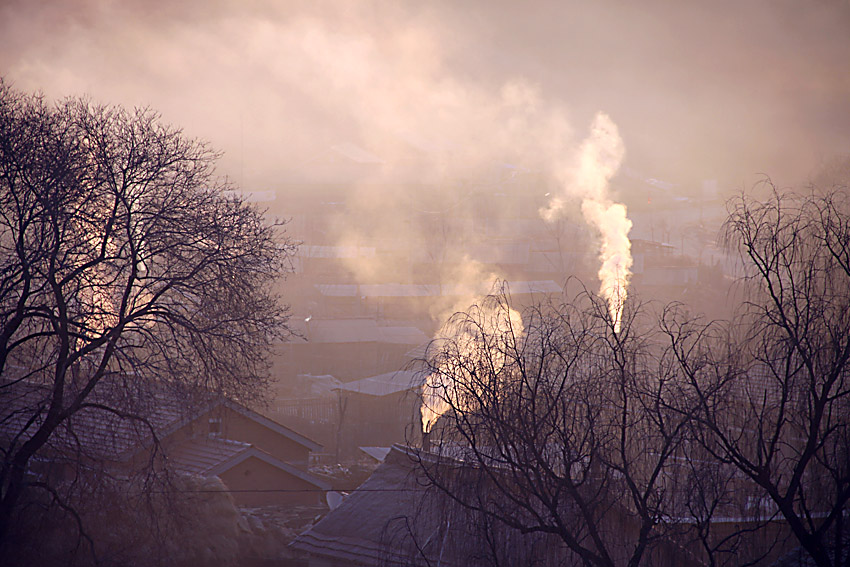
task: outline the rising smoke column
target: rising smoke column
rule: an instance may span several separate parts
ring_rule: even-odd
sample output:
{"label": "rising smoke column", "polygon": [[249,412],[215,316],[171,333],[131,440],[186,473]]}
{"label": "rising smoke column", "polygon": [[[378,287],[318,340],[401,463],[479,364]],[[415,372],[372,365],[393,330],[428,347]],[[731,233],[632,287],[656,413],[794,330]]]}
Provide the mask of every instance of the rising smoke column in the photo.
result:
{"label": "rising smoke column", "polygon": [[422,403],[420,409],[423,434],[429,433],[439,418],[453,408],[468,410],[483,397],[486,389],[498,389],[501,370],[512,361],[511,353],[516,351],[516,342],[524,330],[521,314],[511,307],[504,297],[491,295],[470,306],[466,312],[456,314],[444,324],[430,348],[437,348],[433,358],[434,368],[422,388]]}
{"label": "rising smoke column", "polygon": [[617,171],[623,159],[625,151],[617,127],[607,114],[599,112],[595,117],[590,134],[581,145],[576,162],[569,167],[565,176],[562,194],[554,196],[547,207],[541,210],[541,215],[548,221],[554,221],[562,212],[568,200],[572,197],[580,198],[582,212],[586,221],[598,230],[600,237],[600,254],[601,266],[598,272],[600,283],[600,294],[607,302],[615,333],[620,331],[622,311],[626,298],[632,260],[628,235],[632,225],[626,214],[626,208],[623,204],[614,202],[609,196],[609,181]]}

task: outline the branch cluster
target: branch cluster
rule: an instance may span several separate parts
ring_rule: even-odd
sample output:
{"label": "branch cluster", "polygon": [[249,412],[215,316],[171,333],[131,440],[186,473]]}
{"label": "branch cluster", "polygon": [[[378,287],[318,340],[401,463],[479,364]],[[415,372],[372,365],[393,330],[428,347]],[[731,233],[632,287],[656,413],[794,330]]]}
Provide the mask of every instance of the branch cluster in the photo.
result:
{"label": "branch cluster", "polygon": [[746,300],[732,321],[706,321],[692,316],[684,305],[673,304],[658,308],[630,299],[616,333],[604,300],[585,290],[566,303],[531,306],[516,317],[507,295],[490,297],[466,313],[457,314],[427,355],[428,382],[422,396],[426,413],[437,415],[429,439],[433,449],[418,461],[428,483],[482,518],[482,525],[495,521],[520,533],[543,533],[559,539],[574,562],[589,565],[628,565],[677,563],[750,564],[776,557],[785,537],[792,536],[817,565],[837,565],[848,556],[846,523],[850,493],[850,206],[843,191],[802,197],[775,193],[763,202],[742,197],[732,202],[724,233],[726,244],[743,259]]}

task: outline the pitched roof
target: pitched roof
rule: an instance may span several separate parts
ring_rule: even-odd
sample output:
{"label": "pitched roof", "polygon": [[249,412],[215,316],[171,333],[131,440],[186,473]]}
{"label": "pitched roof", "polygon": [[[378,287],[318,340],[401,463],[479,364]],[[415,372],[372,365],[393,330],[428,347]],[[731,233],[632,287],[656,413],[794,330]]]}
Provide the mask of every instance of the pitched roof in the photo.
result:
{"label": "pitched roof", "polygon": [[[162,439],[216,407],[224,406],[312,451],[320,451],[322,446],[306,437],[232,400],[207,393],[178,393],[154,386],[147,391],[147,396],[133,398],[133,393],[124,391],[120,378],[113,381],[102,381],[87,400],[94,405],[80,409],[57,430],[49,442],[51,448],[58,452],[81,451],[89,458],[114,461],[126,461],[153,442],[153,432]],[[50,400],[50,390],[46,385],[22,381],[0,389],[0,438],[9,438],[24,430],[23,440],[28,438],[27,431],[35,432],[46,414],[46,400]]]}
{"label": "pitched roof", "polygon": [[[340,504],[312,527],[297,537],[291,545],[294,549],[359,564],[378,564],[387,559],[396,559],[398,563],[406,558],[400,548],[393,549],[385,543],[388,530],[393,530],[394,518],[406,518],[415,514],[419,507],[424,488],[417,483],[413,474],[412,463],[406,453],[394,447],[372,475]],[[426,529],[432,531],[436,526],[430,520]],[[418,529],[424,524],[417,524]]]}
{"label": "pitched roof", "polygon": [[[149,399],[121,400],[111,393],[107,383],[91,392],[87,402],[94,405],[85,406],[60,424],[48,442],[48,448],[60,453],[79,452],[91,459],[119,461],[127,459],[152,441],[151,428],[160,438],[171,424],[186,419],[188,407],[194,407],[193,403],[177,396],[153,396]],[[47,385],[25,381],[7,384],[0,391],[0,435],[5,441],[18,434],[24,441],[39,428],[46,415],[51,390]]]}
{"label": "pitched roof", "polygon": [[[480,522],[476,522],[469,511],[462,508],[442,493],[429,489],[415,462],[417,450],[394,445],[379,466],[367,480],[317,523],[295,539],[291,545],[293,549],[355,565],[441,565],[445,567],[489,564],[486,557],[488,553]],[[518,564],[519,558],[532,559],[539,565],[562,564],[561,545],[549,536],[533,535],[521,536],[516,532],[500,532],[494,537],[515,557],[506,564]]]}
{"label": "pitched roof", "polygon": [[362,446],[359,449],[380,463],[384,460],[391,450],[391,447]]}
{"label": "pitched roof", "polygon": [[202,438],[193,438],[166,451],[167,460],[178,470],[189,473],[204,476],[211,476],[210,471],[250,448],[252,444],[237,441],[207,436]]}
{"label": "pitched roof", "polygon": [[167,454],[168,458],[177,469],[186,472],[203,476],[218,476],[250,458],[256,458],[306,482],[322,490],[330,490],[331,484],[274,457],[266,452],[248,443],[208,436],[192,438],[169,450]]}
{"label": "pitched roof", "polygon": [[242,415],[307,448],[311,451],[320,451],[323,446],[287,427],[236,402],[225,398],[220,398],[218,402]]}

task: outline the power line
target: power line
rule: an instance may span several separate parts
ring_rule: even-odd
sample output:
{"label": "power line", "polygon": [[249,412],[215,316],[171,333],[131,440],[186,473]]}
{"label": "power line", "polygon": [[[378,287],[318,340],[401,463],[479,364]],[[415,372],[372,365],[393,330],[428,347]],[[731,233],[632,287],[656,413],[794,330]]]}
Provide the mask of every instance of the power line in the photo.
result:
{"label": "power line", "polygon": [[139,495],[144,494],[160,494],[183,493],[218,493],[222,494],[229,493],[314,493],[337,492],[346,492],[350,493],[357,492],[419,492],[419,490],[411,488],[361,489],[362,488],[349,489],[346,488],[342,489],[243,489],[209,489],[187,490],[176,489],[172,490],[157,490],[140,492]]}

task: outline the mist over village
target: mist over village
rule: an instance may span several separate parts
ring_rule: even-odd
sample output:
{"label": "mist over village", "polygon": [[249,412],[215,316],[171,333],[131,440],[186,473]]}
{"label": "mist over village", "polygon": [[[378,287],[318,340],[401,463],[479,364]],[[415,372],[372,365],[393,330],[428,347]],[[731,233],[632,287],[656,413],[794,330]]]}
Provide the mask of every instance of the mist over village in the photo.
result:
{"label": "mist over village", "polygon": [[837,567],[850,565],[850,7],[846,0],[470,2],[235,0],[5,0],[0,3],[0,566],[402,567],[567,566]]}

